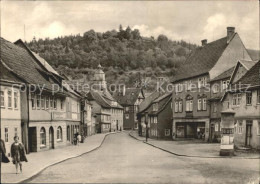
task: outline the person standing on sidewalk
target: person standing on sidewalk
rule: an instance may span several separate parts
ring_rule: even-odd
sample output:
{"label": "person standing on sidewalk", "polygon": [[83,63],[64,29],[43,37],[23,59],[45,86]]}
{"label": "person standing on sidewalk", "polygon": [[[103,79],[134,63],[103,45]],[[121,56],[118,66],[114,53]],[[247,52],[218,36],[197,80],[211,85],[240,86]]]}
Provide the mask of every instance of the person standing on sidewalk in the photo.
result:
{"label": "person standing on sidewalk", "polygon": [[29,161],[27,160],[23,144],[21,143],[19,143],[19,137],[17,136],[14,137],[14,142],[11,146],[11,156],[13,160],[13,164],[15,164],[16,170],[16,175],[18,172],[18,163],[20,167],[20,171],[22,174],[22,163],[20,163],[24,161],[27,162]]}
{"label": "person standing on sidewalk", "polygon": [[81,138],[82,138],[80,134],[78,132],[77,139],[78,147],[80,142],[81,144]]}
{"label": "person standing on sidewalk", "polygon": [[9,163],[10,162],[7,156],[6,155],[6,150],[4,141],[1,139],[1,144],[0,142],[1,146],[0,148],[1,150],[0,149],[1,157],[1,162],[5,163]]}

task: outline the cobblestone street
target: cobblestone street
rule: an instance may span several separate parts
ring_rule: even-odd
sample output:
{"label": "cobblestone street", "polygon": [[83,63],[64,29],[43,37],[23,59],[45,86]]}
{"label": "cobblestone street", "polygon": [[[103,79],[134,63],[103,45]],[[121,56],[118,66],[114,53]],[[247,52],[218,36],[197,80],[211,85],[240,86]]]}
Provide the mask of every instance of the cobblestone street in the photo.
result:
{"label": "cobblestone street", "polygon": [[259,159],[241,159],[219,158],[191,158],[175,156],[143,143],[130,137],[127,132],[123,133],[117,134],[107,136],[101,148],[97,150],[74,159],[69,160],[54,166],[50,167],[29,182],[32,183],[40,183],[43,181],[46,183],[67,183],[71,182],[75,183],[79,182],[90,183],[148,183],[233,183],[249,183],[257,180],[259,175]]}

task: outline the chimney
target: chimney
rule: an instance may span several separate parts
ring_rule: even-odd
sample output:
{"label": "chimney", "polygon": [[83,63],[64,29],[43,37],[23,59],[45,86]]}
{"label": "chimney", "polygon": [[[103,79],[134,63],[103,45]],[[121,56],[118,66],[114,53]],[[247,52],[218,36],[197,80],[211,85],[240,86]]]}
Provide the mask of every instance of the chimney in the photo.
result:
{"label": "chimney", "polygon": [[229,42],[234,34],[235,32],[235,27],[227,27],[227,42]]}
{"label": "chimney", "polygon": [[207,43],[207,39],[203,39],[205,40],[201,40],[202,46],[202,47],[206,45]]}

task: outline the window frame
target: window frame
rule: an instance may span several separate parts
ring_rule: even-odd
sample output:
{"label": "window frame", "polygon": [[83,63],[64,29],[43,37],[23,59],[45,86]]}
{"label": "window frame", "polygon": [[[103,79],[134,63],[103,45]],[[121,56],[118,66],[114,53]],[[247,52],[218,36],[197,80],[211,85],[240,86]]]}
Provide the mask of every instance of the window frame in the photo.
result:
{"label": "window frame", "polygon": [[[202,109],[203,111],[207,111],[207,98],[202,98]],[[204,109],[204,107],[205,107],[205,108]]]}
{"label": "window frame", "polygon": [[178,103],[178,112],[182,113],[183,111],[183,100],[179,100]]}
{"label": "window frame", "polygon": [[[8,95],[8,99],[7,106],[8,104],[8,109],[12,109],[13,105],[12,102],[13,104],[12,99],[13,97],[12,90],[9,89],[7,93]],[[9,93],[10,93],[10,94],[9,95]]]}
{"label": "window frame", "polygon": [[[248,92],[246,92],[246,104],[247,106],[251,106],[252,104],[252,91]],[[250,103],[249,104],[249,99],[250,99]],[[248,98],[249,96],[250,98]]]}
{"label": "window frame", "polygon": [[[1,95],[0,93],[1,97],[1,108],[5,108],[5,95],[4,90],[0,90]],[[3,102],[3,106],[2,104]]]}
{"label": "window frame", "polygon": [[36,105],[37,109],[41,109],[41,95],[36,95]]}
{"label": "window frame", "polygon": [[[5,143],[9,143],[9,127],[6,126],[4,129],[4,133],[5,139],[4,137]],[[7,131],[6,132],[6,130],[7,130]]]}
{"label": "window frame", "polygon": [[45,108],[48,109],[50,108],[49,102],[50,104],[49,96],[46,96],[45,99]]}
{"label": "window frame", "polygon": [[61,126],[58,126],[57,131],[57,142],[62,142],[63,139],[62,130]]}
{"label": "window frame", "polygon": [[18,91],[14,91],[14,109],[18,110],[19,108],[18,109],[19,105],[18,94]]}
{"label": "window frame", "polygon": [[47,144],[46,137],[46,129],[43,127],[41,127],[40,132],[40,148],[46,147],[46,142]]}

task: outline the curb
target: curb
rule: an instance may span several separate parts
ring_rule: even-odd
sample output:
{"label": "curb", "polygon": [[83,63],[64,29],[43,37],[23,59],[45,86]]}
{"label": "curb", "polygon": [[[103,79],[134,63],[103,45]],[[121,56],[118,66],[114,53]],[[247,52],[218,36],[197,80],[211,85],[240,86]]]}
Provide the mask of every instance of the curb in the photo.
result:
{"label": "curb", "polygon": [[218,158],[223,159],[227,158],[238,159],[260,159],[260,157],[254,157],[250,158],[244,157],[229,157],[213,156],[198,156],[192,155],[178,154],[173,152],[160,147],[154,145],[143,140],[141,140],[131,134],[132,132],[131,133],[130,131],[129,136],[139,141],[141,141],[146,144],[158,149],[159,149],[163,151],[171,154],[176,156],[183,157],[198,158]]}
{"label": "curb", "polygon": [[31,176],[26,179],[16,182],[17,183],[26,183],[33,179],[43,172],[45,170],[50,167],[61,163],[71,159],[79,157],[83,155],[94,151],[100,148],[108,135],[119,133],[122,133],[120,132],[112,132],[107,134],[106,134],[100,144],[100,145],[93,149],[83,153],[79,154],[75,156],[69,157],[65,159],[51,164],[46,166],[42,169],[41,169]]}

